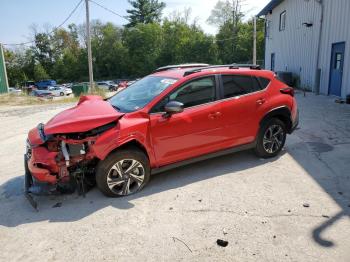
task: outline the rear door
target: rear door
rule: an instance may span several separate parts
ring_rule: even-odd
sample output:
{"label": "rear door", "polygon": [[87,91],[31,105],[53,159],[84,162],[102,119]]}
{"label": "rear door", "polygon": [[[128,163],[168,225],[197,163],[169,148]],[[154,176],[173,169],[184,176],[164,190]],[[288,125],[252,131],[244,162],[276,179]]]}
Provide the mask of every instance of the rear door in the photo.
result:
{"label": "rear door", "polygon": [[[208,153],[220,149],[222,140],[222,132],[220,124],[220,119],[221,113],[220,104],[217,100],[217,95],[218,77],[210,76],[193,80],[183,85],[166,97],[151,110],[150,118],[151,138],[156,158],[160,166],[166,165]],[[165,104],[170,101],[174,101],[183,102],[185,109],[182,113],[172,115],[170,118],[165,118],[163,113]]]}
{"label": "rear door", "polygon": [[231,75],[222,75],[221,79],[222,95],[223,99],[221,104],[222,118],[220,119],[223,126],[223,135],[225,139],[227,147],[231,147],[246,144],[253,142],[258,131],[259,126],[259,122],[264,112],[264,107],[267,98],[265,90],[269,82],[265,79],[261,79],[262,81],[254,76],[233,74]]}

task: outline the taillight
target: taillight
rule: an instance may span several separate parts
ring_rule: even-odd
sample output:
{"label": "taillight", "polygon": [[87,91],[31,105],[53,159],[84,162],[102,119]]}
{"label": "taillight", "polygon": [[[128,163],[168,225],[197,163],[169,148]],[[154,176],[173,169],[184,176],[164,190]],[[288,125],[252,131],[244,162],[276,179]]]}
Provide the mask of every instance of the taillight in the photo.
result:
{"label": "taillight", "polygon": [[290,87],[288,87],[280,89],[280,92],[283,94],[287,94],[293,97],[294,97],[294,88]]}

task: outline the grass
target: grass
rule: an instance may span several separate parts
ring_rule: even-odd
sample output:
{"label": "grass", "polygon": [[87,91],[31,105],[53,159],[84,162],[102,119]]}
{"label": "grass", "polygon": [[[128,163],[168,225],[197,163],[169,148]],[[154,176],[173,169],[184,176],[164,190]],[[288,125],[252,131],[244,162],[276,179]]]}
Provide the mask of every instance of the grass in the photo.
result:
{"label": "grass", "polygon": [[[68,103],[73,103],[78,101],[79,97],[70,96],[68,97],[56,97],[53,99],[47,99],[30,96],[23,93],[21,94],[1,94],[0,97],[0,107],[3,106],[15,106],[38,105],[55,104]],[[81,94],[84,95],[98,95],[104,98],[110,97],[111,95],[103,90],[99,89],[95,89],[94,91],[90,92],[87,94]]]}

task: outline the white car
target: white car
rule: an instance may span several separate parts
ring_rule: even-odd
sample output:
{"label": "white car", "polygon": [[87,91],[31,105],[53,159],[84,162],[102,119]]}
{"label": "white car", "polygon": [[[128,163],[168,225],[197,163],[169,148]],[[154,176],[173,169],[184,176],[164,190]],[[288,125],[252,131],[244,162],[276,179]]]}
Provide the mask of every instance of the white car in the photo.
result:
{"label": "white car", "polygon": [[48,87],[48,91],[50,91],[51,92],[53,96],[62,96],[67,95],[67,96],[71,94],[72,94],[72,90],[73,89],[62,86],[58,86],[58,85],[56,86],[52,86]]}
{"label": "white car", "polygon": [[18,95],[22,93],[22,91],[18,89],[11,87],[8,88],[9,93],[14,94],[18,94]]}

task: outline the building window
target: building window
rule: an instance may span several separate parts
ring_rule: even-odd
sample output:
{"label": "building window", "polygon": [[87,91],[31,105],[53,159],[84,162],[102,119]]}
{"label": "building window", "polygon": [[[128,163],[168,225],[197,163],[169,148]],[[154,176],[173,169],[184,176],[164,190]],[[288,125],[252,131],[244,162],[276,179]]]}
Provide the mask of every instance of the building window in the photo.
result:
{"label": "building window", "polygon": [[272,21],[266,20],[265,25],[265,36],[266,38],[270,38],[271,36]]}
{"label": "building window", "polygon": [[284,31],[286,26],[286,11],[285,11],[281,13],[280,16],[279,29],[280,31]]}
{"label": "building window", "polygon": [[335,62],[334,69],[339,70],[341,70],[342,60],[342,53],[336,53],[336,54],[335,58],[336,56]]}

